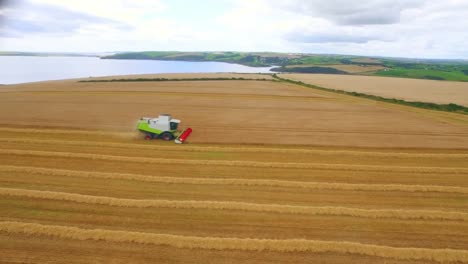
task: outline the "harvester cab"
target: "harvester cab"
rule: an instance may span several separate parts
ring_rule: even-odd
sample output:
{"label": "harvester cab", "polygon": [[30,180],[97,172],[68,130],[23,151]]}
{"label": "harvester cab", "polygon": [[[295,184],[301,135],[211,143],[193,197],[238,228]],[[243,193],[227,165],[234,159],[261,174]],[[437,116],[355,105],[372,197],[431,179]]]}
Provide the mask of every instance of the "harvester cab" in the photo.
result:
{"label": "harvester cab", "polygon": [[179,131],[178,127],[181,121],[177,119],[172,118],[171,114],[161,114],[158,118],[154,118],[142,117],[139,121],[137,125],[137,129],[145,134],[145,140],[158,139],[162,139],[168,141],[175,139],[175,142],[179,144],[183,143],[191,133],[192,129],[188,128],[183,131]]}

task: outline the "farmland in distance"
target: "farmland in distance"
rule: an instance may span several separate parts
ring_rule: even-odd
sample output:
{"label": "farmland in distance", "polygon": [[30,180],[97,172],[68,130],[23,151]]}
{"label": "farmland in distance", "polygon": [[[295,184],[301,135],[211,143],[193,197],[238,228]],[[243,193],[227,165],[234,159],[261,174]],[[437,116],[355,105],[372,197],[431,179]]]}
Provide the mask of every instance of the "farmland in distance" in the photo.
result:
{"label": "farmland in distance", "polygon": [[390,98],[402,99],[407,101],[420,102],[426,102],[442,104],[448,104],[452,103],[461,105],[468,106],[468,82],[439,81],[398,78],[371,76],[332,75],[326,74],[282,74],[281,77],[314,85],[326,88],[346,91],[351,92],[356,92]]}

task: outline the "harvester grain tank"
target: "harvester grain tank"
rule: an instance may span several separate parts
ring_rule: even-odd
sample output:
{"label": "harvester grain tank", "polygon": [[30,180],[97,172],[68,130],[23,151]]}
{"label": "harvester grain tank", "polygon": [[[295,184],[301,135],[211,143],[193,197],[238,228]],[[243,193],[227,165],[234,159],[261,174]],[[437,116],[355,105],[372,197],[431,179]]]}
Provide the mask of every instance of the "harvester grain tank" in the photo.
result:
{"label": "harvester grain tank", "polygon": [[188,137],[191,133],[193,129],[188,128],[183,131],[179,131],[178,127],[181,121],[177,119],[172,118],[171,114],[162,114],[157,118],[142,117],[139,121],[138,120],[137,129],[145,134],[145,140],[158,139],[162,139],[168,141],[175,139],[175,142],[179,144],[185,142]]}

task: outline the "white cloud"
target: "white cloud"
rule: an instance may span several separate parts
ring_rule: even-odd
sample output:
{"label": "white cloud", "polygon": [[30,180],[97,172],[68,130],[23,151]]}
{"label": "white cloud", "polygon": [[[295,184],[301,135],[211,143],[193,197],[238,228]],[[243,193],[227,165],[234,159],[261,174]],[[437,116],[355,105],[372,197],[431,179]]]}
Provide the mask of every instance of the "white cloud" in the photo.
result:
{"label": "white cloud", "polygon": [[273,0],[273,3],[280,7],[295,13],[300,13],[308,16],[321,17],[342,25],[361,25],[384,24],[393,24],[399,21],[401,12],[407,9],[418,7],[424,4],[424,0],[375,0],[361,1],[335,0],[322,1],[320,0],[307,0],[309,1],[293,0],[279,1]]}
{"label": "white cloud", "polygon": [[[180,34],[190,35],[186,26],[180,25],[174,20],[158,18],[157,14],[161,13],[166,7],[159,1],[100,0],[96,1],[85,0],[79,1],[40,0],[24,0],[19,4],[10,7],[5,23],[1,25],[0,32],[0,48],[14,50],[19,50],[23,47],[33,47],[29,50],[50,51],[93,51],[157,49],[161,47],[167,48],[172,37],[180,38]],[[30,42],[34,40],[35,46],[24,42]]]}
{"label": "white cloud", "polygon": [[372,0],[356,2],[341,0],[331,0],[327,1],[311,0],[306,1],[294,0],[263,0],[269,4],[271,17],[282,18],[277,21],[284,26],[278,28],[282,39],[287,41],[290,48],[304,52],[392,56],[413,57],[411,56],[441,58],[468,58],[468,49],[466,43],[468,39],[468,32],[466,28],[468,21],[468,1],[458,0],[437,1],[421,0]]}
{"label": "white cloud", "polygon": [[202,12],[213,7],[207,1],[197,1],[196,15],[191,18],[189,10],[180,11],[184,4],[194,4],[195,0],[180,1],[162,0],[18,0],[22,5],[0,6],[0,17],[5,21],[0,24],[0,49],[7,50],[76,51],[155,50],[209,50],[270,51],[351,54],[413,57],[468,58],[468,32],[466,28],[468,21],[468,0],[431,1],[427,0],[375,0],[359,1],[337,0],[219,0],[224,9],[209,13],[212,17],[203,22],[197,21],[199,17],[210,16]]}
{"label": "white cloud", "polygon": [[28,0],[32,3],[39,4],[48,4],[76,11],[86,13],[90,15],[124,22],[130,24],[136,24],[147,15],[153,15],[164,11],[166,7],[160,0],[138,0],[134,1],[130,0],[87,0],[75,1],[53,0]]}

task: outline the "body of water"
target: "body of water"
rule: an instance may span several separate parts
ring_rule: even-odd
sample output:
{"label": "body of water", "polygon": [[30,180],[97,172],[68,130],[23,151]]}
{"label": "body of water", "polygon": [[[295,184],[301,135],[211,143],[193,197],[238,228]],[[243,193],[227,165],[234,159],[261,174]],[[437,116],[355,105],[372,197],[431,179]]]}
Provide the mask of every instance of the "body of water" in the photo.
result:
{"label": "body of water", "polygon": [[143,74],[164,73],[197,73],[220,72],[251,73],[263,73],[270,72],[268,67],[259,68],[251,67],[235,64],[216,62],[194,62],[172,61],[138,60],[118,60],[102,59],[95,57],[46,57],[24,56],[0,56],[0,84],[12,84],[41,81],[104,76],[115,75]]}

